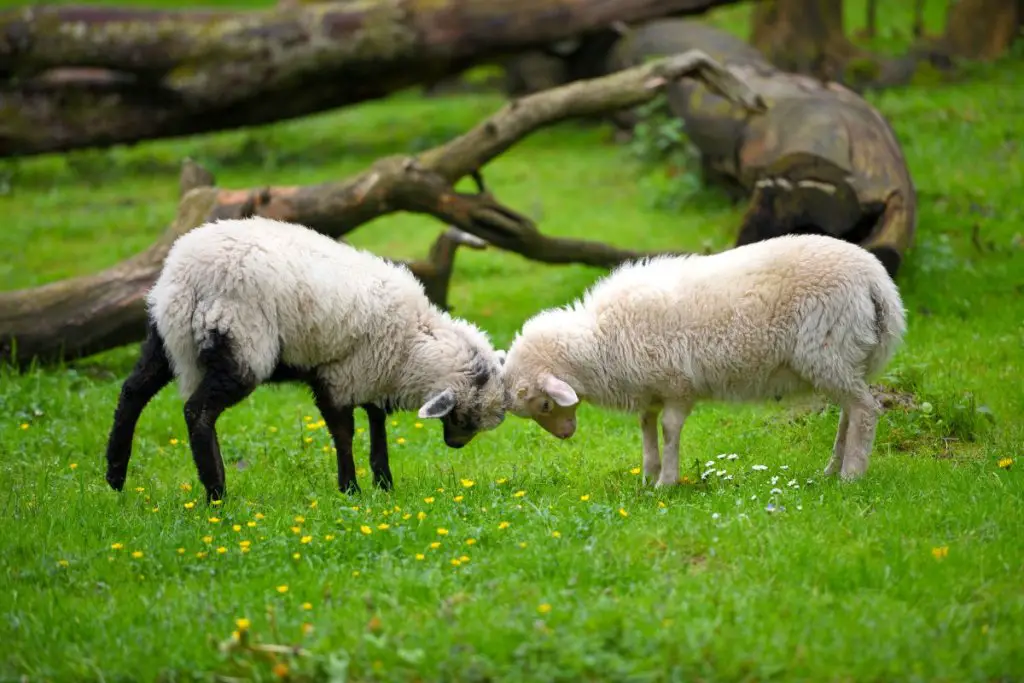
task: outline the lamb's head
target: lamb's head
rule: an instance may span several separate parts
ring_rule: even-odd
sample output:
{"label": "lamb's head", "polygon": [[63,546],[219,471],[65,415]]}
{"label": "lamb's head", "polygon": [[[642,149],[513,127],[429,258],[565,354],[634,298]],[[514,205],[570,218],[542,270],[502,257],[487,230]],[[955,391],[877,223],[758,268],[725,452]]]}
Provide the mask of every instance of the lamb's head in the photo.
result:
{"label": "lamb's head", "polygon": [[470,323],[456,319],[444,329],[435,330],[428,355],[433,357],[432,370],[440,370],[440,381],[434,383],[417,415],[422,419],[435,418],[442,420],[444,443],[451,448],[460,448],[466,445],[479,433],[495,429],[503,422],[505,410],[505,394],[501,376],[499,356],[484,333]]}
{"label": "lamb's head", "polygon": [[533,420],[549,433],[561,439],[568,439],[575,433],[577,424],[576,413],[580,400],[572,386],[553,372],[544,355],[533,340],[517,337],[505,356],[502,369],[502,377],[506,393],[506,409],[517,417]]}

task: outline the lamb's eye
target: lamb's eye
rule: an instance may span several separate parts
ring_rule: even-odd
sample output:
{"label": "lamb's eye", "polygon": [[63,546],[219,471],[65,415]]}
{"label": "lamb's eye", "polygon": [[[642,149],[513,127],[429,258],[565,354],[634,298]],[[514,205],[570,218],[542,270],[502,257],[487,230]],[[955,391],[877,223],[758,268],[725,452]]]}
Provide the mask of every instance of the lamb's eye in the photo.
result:
{"label": "lamb's eye", "polygon": [[550,412],[551,408],[551,402],[548,400],[543,400],[541,407],[541,412],[545,414]]}

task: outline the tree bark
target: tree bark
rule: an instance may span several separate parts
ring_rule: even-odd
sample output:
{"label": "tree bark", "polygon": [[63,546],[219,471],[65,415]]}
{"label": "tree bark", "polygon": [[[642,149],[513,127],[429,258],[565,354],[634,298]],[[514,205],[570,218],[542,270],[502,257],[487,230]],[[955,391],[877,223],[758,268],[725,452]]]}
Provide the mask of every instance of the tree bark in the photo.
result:
{"label": "tree bark", "polygon": [[[700,79],[712,91],[757,112],[765,105],[740,79],[697,50],[593,80],[578,82],[511,102],[465,134],[416,158],[399,156],[380,159],[366,171],[350,179],[306,187],[272,187],[243,190],[225,190],[209,187],[213,177],[187,164],[181,180],[182,197],[177,217],[165,234],[149,249],[99,274],[65,280],[32,289],[0,293],[0,359],[22,366],[34,360],[45,362],[81,357],[143,339],[145,325],[144,292],[151,286],[174,239],[208,220],[256,215],[301,223],[337,239],[377,216],[398,210],[429,214],[485,243],[546,263],[580,263],[607,268],[646,254],[596,242],[544,236],[528,218],[502,205],[485,189],[479,170],[525,136],[542,127],[566,119],[634,106],[650,100],[668,84],[682,78]],[[446,290],[455,244],[435,244],[432,263],[412,266],[437,301],[437,289]],[[454,185],[464,176],[476,177],[479,191],[472,194],[455,192]],[[448,240],[469,241],[459,233],[449,233]]]}
{"label": "tree bark", "polygon": [[941,42],[954,55],[970,59],[992,60],[1004,55],[1020,34],[1024,15],[1024,3],[1019,0],[958,0],[953,2],[948,10],[945,33]]}
{"label": "tree bark", "polygon": [[94,6],[35,6],[0,13],[0,156],[20,156],[215,131],[286,119],[382,97],[411,85],[433,81],[504,54],[600,28],[615,20],[638,21],[667,14],[691,14],[738,0],[337,0],[248,12],[135,9]]}
{"label": "tree bark", "polygon": [[821,78],[833,78],[856,50],[846,36],[844,29],[842,0],[768,0],[755,7],[750,43],[773,64],[783,70],[815,75]]}

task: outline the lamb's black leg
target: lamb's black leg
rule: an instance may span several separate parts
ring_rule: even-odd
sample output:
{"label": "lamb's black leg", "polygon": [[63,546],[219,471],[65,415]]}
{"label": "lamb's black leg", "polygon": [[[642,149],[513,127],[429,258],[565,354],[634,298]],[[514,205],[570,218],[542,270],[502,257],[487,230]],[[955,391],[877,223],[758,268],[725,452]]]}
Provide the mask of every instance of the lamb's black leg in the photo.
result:
{"label": "lamb's black leg", "polygon": [[393,477],[389,465],[389,460],[386,425],[387,413],[378,406],[371,404],[363,404],[363,408],[366,412],[368,419],[370,447],[370,463],[375,485],[384,490],[391,490],[393,486]]}
{"label": "lamb's black leg", "polygon": [[151,399],[172,380],[173,376],[163,343],[153,323],[148,326],[146,338],[142,344],[140,357],[131,373],[122,386],[111,429],[106,453],[107,463],[106,481],[115,491],[121,491],[125,483],[128,465],[131,455],[134,432],[141,413]]}
{"label": "lamb's black leg", "polygon": [[333,439],[336,451],[338,472],[338,486],[341,493],[356,494],[360,493],[360,488],[357,483],[353,453],[354,423],[354,406],[336,406],[331,398],[329,390],[319,379],[313,379],[310,383],[316,405]]}
{"label": "lamb's black leg", "polygon": [[206,490],[207,501],[222,499],[225,493],[225,473],[215,429],[216,421],[224,411],[241,401],[255,389],[256,383],[249,373],[241,368],[232,356],[228,338],[213,332],[210,345],[199,353],[199,360],[204,369],[205,374],[197,389],[187,401],[184,410],[191,448],[200,479]]}

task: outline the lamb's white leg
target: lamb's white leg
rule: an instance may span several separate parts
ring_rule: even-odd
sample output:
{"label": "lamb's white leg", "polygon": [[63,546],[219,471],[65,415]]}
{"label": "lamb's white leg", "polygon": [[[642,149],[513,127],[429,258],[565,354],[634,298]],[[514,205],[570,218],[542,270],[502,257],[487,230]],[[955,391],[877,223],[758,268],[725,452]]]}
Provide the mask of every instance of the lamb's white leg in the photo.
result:
{"label": "lamb's white leg", "polygon": [[690,406],[667,404],[662,411],[661,422],[664,440],[662,468],[656,487],[677,485],[680,479],[679,465],[681,432],[687,417],[691,410]]}
{"label": "lamb's white leg", "polygon": [[643,461],[643,470],[644,484],[653,484],[658,478],[661,472],[661,456],[659,448],[658,427],[658,411],[653,409],[640,412],[640,425],[642,433]]}
{"label": "lamb's white leg", "polygon": [[863,391],[857,393],[844,407],[844,412],[849,411],[849,423],[841,471],[841,478],[846,481],[854,480],[866,472],[875,437],[877,422],[880,411],[879,406],[868,389],[864,387]]}
{"label": "lamb's white leg", "polygon": [[832,457],[824,470],[824,475],[829,476],[838,475],[843,465],[849,422],[849,412],[845,407],[842,408],[837,432],[834,443]]}

